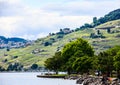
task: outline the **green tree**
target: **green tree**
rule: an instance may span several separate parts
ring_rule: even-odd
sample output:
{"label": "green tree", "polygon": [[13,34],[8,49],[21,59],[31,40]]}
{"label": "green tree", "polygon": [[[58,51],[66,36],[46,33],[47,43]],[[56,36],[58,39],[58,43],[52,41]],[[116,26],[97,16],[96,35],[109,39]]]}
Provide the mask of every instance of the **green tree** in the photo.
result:
{"label": "green tree", "polygon": [[111,29],[109,29],[111,28],[107,29],[107,33],[111,33]]}
{"label": "green tree", "polygon": [[87,23],[84,24],[85,28],[92,28],[92,25]]}
{"label": "green tree", "polygon": [[114,67],[116,68],[117,74],[120,74],[120,50],[115,57],[114,55]]}
{"label": "green tree", "polygon": [[21,63],[16,63],[16,62],[12,64],[9,64],[7,70],[8,71],[21,71],[23,69],[23,65],[19,64]]}
{"label": "green tree", "polygon": [[107,76],[110,76],[111,72],[112,74],[113,64],[113,57],[108,54],[110,53],[106,52],[102,52],[98,55],[99,57],[99,62],[100,70],[101,70],[103,74],[107,74]]}
{"label": "green tree", "polygon": [[52,58],[48,58],[45,62],[45,67],[50,70],[54,70],[56,73],[57,74],[60,69],[62,63],[61,52],[56,52],[54,56]]}
{"label": "green tree", "polygon": [[85,73],[89,73],[90,69],[92,69],[92,65],[93,67],[92,62],[93,62],[92,58],[87,56],[82,56],[84,57],[80,57],[76,59],[73,63],[73,67],[77,72],[78,74],[78,72]]}
{"label": "green tree", "polygon": [[7,70],[8,71],[13,71],[13,65],[11,64],[9,64]]}
{"label": "green tree", "polygon": [[97,35],[101,34],[100,30],[97,30]]}
{"label": "green tree", "polygon": [[97,17],[93,17],[93,22],[94,26],[97,26]]}
{"label": "green tree", "polygon": [[117,55],[116,57],[117,54],[120,50],[120,46],[116,46],[112,48],[107,50],[107,51],[99,53],[98,58],[99,56],[99,63],[100,69],[102,72],[107,74],[107,76],[110,76],[113,70],[115,70],[115,66],[117,69],[118,60],[117,62],[117,57],[119,58]]}
{"label": "green tree", "polygon": [[5,70],[1,65],[0,68],[0,72],[5,71]]}
{"label": "green tree", "polygon": [[49,42],[45,42],[44,45],[44,46],[48,46],[53,44]]}
{"label": "green tree", "polygon": [[39,67],[38,66],[37,64],[32,64],[31,69],[35,70]]}
{"label": "green tree", "polygon": [[75,31],[79,31],[80,29],[81,28],[76,28]]}
{"label": "green tree", "polygon": [[62,50],[62,54],[63,66],[66,71],[68,71],[68,73],[71,73],[71,71],[75,71],[77,70],[72,67],[73,65],[73,63],[77,58],[85,56],[93,57],[94,56],[94,52],[92,47],[91,47],[87,41],[80,38],[78,39],[67,44],[66,44]]}
{"label": "green tree", "polygon": [[64,30],[60,29],[60,33],[61,32]]}

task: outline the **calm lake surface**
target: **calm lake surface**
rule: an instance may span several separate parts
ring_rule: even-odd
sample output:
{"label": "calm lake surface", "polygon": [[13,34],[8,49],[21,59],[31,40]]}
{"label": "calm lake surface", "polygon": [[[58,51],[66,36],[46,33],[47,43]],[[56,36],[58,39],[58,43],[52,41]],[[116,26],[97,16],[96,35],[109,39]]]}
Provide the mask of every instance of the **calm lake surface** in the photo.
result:
{"label": "calm lake surface", "polygon": [[0,85],[78,85],[74,83],[76,83],[76,81],[74,80],[69,80],[61,79],[57,79],[43,78],[39,78],[35,76],[40,74],[42,73],[37,72],[39,73],[0,73]]}

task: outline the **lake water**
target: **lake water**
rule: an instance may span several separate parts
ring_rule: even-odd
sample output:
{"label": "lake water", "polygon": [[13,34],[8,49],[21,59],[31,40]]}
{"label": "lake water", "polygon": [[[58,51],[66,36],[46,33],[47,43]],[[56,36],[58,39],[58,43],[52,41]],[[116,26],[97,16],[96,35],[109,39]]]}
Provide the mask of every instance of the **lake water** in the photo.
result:
{"label": "lake water", "polygon": [[0,85],[77,85],[75,80],[71,80],[61,79],[57,79],[43,78],[39,78],[35,76],[41,74],[39,72],[37,73],[0,73]]}

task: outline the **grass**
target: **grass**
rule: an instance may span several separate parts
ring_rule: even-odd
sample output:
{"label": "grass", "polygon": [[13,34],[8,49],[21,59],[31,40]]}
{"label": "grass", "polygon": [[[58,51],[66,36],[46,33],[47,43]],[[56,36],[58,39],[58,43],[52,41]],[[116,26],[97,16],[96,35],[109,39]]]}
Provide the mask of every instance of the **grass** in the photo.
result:
{"label": "grass", "polygon": [[68,74],[52,74],[52,76],[68,76]]}
{"label": "grass", "polygon": [[120,19],[112,21],[111,21],[104,23],[106,24],[102,24],[96,27],[100,28],[99,27],[101,28],[102,27],[110,26],[114,26],[119,25],[120,27]]}

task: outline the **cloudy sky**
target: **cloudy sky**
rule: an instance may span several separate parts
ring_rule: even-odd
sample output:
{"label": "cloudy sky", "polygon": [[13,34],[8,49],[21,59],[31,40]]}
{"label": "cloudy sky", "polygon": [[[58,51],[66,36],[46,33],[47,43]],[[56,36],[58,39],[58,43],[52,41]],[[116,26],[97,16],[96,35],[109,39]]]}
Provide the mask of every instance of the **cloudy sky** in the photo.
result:
{"label": "cloudy sky", "polygon": [[19,37],[27,39],[35,39],[43,37],[47,35],[51,32],[55,32],[59,31],[59,29],[68,27],[72,29],[79,27],[85,23],[91,23],[94,16],[98,17],[103,16],[113,10],[120,8],[120,0],[0,0],[0,36],[13,37]]}

